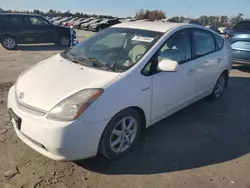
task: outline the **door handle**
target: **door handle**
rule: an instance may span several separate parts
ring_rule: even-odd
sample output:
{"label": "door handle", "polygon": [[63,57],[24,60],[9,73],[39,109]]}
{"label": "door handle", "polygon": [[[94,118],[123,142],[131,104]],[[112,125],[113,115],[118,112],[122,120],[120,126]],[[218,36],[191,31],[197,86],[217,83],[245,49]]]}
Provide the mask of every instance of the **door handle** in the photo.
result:
{"label": "door handle", "polygon": [[187,75],[191,76],[192,75],[196,72],[192,69],[188,71]]}

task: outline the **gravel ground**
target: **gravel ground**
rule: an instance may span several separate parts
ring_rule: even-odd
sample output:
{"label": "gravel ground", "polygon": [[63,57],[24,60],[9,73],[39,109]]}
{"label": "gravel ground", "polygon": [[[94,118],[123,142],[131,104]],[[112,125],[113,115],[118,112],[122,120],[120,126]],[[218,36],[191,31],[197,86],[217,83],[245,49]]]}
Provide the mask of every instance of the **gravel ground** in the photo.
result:
{"label": "gravel ground", "polygon": [[[21,46],[19,51],[5,51],[1,46],[0,51],[0,173],[0,188],[98,188],[142,188],[146,187],[196,188],[200,187],[204,188],[223,187],[250,188],[249,172],[250,168],[250,97],[250,67],[235,65],[231,73],[228,87],[222,99],[212,103],[205,99],[198,102],[186,108],[151,127],[146,131],[143,138],[134,150],[126,156],[114,162],[110,162],[100,157],[74,162],[56,162],[49,159],[32,150],[21,141],[17,137],[8,118],[6,107],[6,99],[9,87],[15,80],[22,70],[63,50],[51,45],[43,46]],[[93,33],[78,31],[77,36],[80,41]]]}

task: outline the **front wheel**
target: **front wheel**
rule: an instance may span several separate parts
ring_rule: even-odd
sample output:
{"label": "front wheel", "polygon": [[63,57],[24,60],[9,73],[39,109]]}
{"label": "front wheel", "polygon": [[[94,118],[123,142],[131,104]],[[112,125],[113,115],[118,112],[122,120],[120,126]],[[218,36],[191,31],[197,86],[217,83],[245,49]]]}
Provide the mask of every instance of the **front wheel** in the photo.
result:
{"label": "front wheel", "polygon": [[59,45],[63,47],[67,47],[70,46],[70,41],[69,37],[64,36],[60,38],[59,41]]}
{"label": "front wheel", "polygon": [[218,79],[215,86],[214,85],[214,89],[210,96],[210,97],[212,100],[216,100],[221,98],[227,85],[228,79],[228,75],[227,77],[226,73],[222,73]]}
{"label": "front wheel", "polygon": [[99,147],[99,152],[106,158],[111,160],[121,156],[131,150],[138,140],[140,136],[141,130],[142,125],[141,118],[137,111],[133,109],[127,109],[122,111],[112,118],[112,119],[108,124],[101,138],[100,144]]}
{"label": "front wheel", "polygon": [[98,29],[99,32],[103,30],[102,26],[101,28],[100,26]]}
{"label": "front wheel", "polygon": [[3,47],[8,50],[14,50],[17,46],[17,42],[15,38],[16,37],[11,36],[7,35],[9,36],[5,36],[2,38],[2,42],[1,42]]}

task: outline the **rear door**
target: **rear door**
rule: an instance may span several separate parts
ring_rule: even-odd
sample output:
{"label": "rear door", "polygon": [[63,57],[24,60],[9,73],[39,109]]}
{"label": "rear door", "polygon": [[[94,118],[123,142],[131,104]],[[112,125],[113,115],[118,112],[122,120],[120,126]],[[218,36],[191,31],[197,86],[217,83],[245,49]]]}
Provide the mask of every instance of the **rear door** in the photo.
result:
{"label": "rear door", "polygon": [[54,25],[50,23],[50,22],[43,18],[38,16],[26,16],[25,19],[25,21],[27,25],[24,31],[24,33],[25,39],[27,43],[50,43],[55,42],[55,38],[56,38],[55,34],[55,30]]}
{"label": "rear door", "polygon": [[21,32],[24,27],[25,27],[24,24],[25,24],[24,21],[23,16],[17,15],[1,15],[1,30],[0,28],[1,35],[5,35],[9,34],[15,36],[17,39],[19,44],[20,43],[22,42],[22,37]]}
{"label": "rear door", "polygon": [[194,28],[196,29],[192,29],[193,47],[193,57],[195,60],[196,77],[195,88],[195,93],[197,96],[201,96],[205,95],[209,92],[210,92],[217,80],[219,75],[219,64],[223,62],[223,55],[221,58],[221,53],[217,48],[216,43],[214,37],[214,33],[211,32],[206,30],[200,29]]}

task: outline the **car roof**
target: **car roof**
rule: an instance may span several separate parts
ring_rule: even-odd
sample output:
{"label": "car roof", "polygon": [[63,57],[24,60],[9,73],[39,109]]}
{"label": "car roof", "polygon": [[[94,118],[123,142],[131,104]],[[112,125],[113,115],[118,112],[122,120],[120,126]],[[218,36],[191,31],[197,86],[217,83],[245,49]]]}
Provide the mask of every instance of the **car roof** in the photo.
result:
{"label": "car roof", "polygon": [[15,16],[40,16],[41,18],[41,15],[35,14],[21,13],[0,13],[0,16],[4,15]]}
{"label": "car roof", "polygon": [[138,21],[130,22],[125,22],[111,26],[114,27],[125,28],[138,29],[154,31],[160,32],[164,32],[164,33],[173,28],[178,26],[189,25],[186,23],[177,23],[163,22],[157,21],[153,22],[149,21],[139,20]]}

